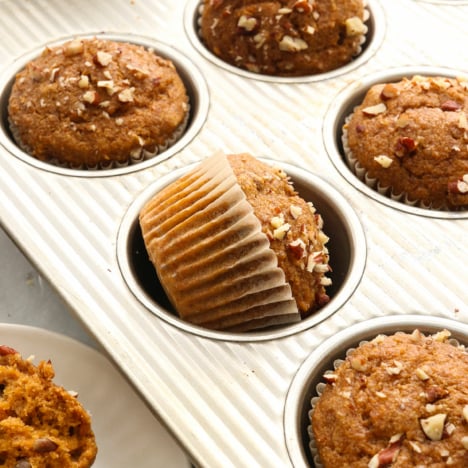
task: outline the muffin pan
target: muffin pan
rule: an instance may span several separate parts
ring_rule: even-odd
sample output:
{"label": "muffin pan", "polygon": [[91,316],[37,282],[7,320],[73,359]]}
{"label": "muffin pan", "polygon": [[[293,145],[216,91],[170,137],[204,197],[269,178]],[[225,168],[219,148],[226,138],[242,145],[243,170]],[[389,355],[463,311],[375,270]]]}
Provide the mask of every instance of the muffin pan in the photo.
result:
{"label": "muffin pan", "polygon": [[[385,201],[363,188],[340,160],[336,135],[345,111],[372,80],[426,67],[463,72],[468,55],[465,45],[468,7],[464,1],[453,4],[400,0],[389,2],[369,0],[371,35],[361,57],[335,74],[299,80],[267,80],[233,71],[209,58],[195,41],[195,15],[199,2],[103,0],[99,2],[32,2],[8,0],[0,1],[0,25],[4,38],[0,52],[1,75],[0,188],[0,224],[98,341],[156,415],[178,441],[196,466],[310,467],[312,462],[296,451],[303,451],[301,404],[309,385],[303,364],[318,353],[331,354],[327,339],[362,326],[363,336],[374,331],[371,320],[381,317],[397,328],[405,327],[407,313],[424,313],[429,329],[433,320],[450,319],[454,332],[465,333],[468,317],[466,283],[468,218],[460,213],[429,215]],[[333,238],[329,244],[332,265],[336,261],[334,299],[315,317],[284,329],[242,335],[208,332],[180,323],[160,293],[148,294],[146,260],[136,222],[138,209],[153,192],[197,162],[219,150],[229,153],[247,152],[283,165],[307,197],[313,197]],[[90,35],[103,31],[112,38],[152,44],[156,51],[173,59],[188,86],[193,105],[191,121],[185,135],[161,157],[124,168],[95,171],[68,170],[38,162],[18,150],[9,133],[7,122],[7,100],[14,73],[39,51],[37,44],[55,43],[71,36]]]}

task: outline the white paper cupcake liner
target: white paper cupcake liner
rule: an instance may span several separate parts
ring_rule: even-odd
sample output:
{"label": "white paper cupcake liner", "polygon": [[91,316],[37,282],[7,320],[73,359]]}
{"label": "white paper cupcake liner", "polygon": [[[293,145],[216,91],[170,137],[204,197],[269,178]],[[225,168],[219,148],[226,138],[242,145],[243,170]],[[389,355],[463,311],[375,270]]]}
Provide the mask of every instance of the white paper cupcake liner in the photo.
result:
{"label": "white paper cupcake liner", "polygon": [[243,192],[225,155],[215,154],[200,164],[196,169],[164,189],[146,204],[139,216],[147,250],[170,300],[182,319],[205,328],[235,331],[245,331],[300,321],[300,314],[282,269],[278,267],[277,258],[261,228],[260,222],[255,215]]}
{"label": "white paper cupcake liner", "polygon": [[[130,165],[137,164],[150,159],[164,152],[181,138],[187,127],[190,115],[190,106],[188,103],[188,108],[184,120],[174,131],[171,137],[163,144],[156,146],[155,150],[151,152],[143,148],[137,149],[130,154],[128,160],[124,161],[114,161],[102,162],[96,165],[87,165],[85,164],[75,165],[53,158],[48,159],[44,162],[61,168],[77,170],[105,170],[128,167]],[[32,156],[30,147],[22,142],[17,128],[9,117],[8,119],[10,131],[15,142],[22,151]]]}

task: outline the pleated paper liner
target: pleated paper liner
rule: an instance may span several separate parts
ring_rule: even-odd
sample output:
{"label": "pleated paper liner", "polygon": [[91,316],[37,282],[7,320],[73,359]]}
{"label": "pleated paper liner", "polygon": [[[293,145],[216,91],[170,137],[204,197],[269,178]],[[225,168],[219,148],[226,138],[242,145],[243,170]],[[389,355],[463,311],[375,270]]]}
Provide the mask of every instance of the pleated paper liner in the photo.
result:
{"label": "pleated paper liner", "polygon": [[[137,148],[128,155],[128,159],[123,161],[115,161],[111,160],[90,166],[85,164],[75,165],[53,158],[48,159],[46,162],[53,165],[67,169],[90,170],[107,170],[117,168],[127,167],[130,165],[137,164],[153,158],[167,150],[171,146],[178,141],[186,130],[190,115],[190,105],[188,104],[187,111],[183,122],[175,129],[173,133],[163,144],[157,145],[153,151],[149,151],[144,148]],[[31,156],[31,149],[25,144],[22,141],[16,127],[10,119],[8,119],[11,133],[16,143],[20,149]]]}
{"label": "pleated paper liner", "polygon": [[225,155],[217,153],[207,159],[191,172],[165,188],[144,206],[140,214],[140,223],[148,252],[167,295],[182,319],[202,327],[221,330],[244,331],[301,321],[300,315],[282,269],[278,267],[276,255],[269,247],[269,241],[244,194]]}

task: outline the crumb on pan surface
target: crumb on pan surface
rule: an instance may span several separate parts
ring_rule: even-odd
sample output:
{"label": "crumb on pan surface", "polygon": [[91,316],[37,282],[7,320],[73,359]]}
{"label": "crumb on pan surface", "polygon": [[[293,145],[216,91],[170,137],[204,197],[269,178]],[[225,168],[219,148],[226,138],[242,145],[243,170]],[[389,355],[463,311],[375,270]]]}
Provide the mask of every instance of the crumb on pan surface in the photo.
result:
{"label": "crumb on pan surface", "polygon": [[396,195],[405,194],[410,201],[416,201],[433,208],[468,209],[468,81],[464,78],[430,77],[417,75],[394,83],[383,83],[372,86],[360,105],[356,107],[345,127],[347,151],[370,179],[376,179],[381,187],[388,187]]}
{"label": "crumb on pan surface", "polygon": [[195,324],[214,329],[240,331],[296,322],[314,312],[330,300],[324,289],[332,282],[326,275],[330,270],[328,263],[329,255],[325,245],[329,238],[322,232],[323,220],[312,205],[301,199],[293,189],[289,179],[283,171],[265,164],[248,154],[230,155],[214,154],[191,172],[168,186],[150,200],[140,212],[140,223],[146,248],[163,286],[180,317]]}
{"label": "crumb on pan surface", "polygon": [[40,56],[28,63],[24,69],[17,74],[10,97],[8,111],[12,132],[19,145],[37,159],[46,161],[53,160],[71,165],[92,167],[114,161],[124,163],[133,158],[137,159],[143,151],[154,154],[160,147],[165,145],[185,122],[188,114],[189,105],[185,87],[172,62],[157,56],[154,52],[139,45],[96,38],[83,40],[78,38],[54,47],[46,47]]}
{"label": "crumb on pan surface", "polygon": [[253,72],[271,75],[296,76],[326,72],[337,68],[351,61],[358,53],[367,29],[365,25],[365,10],[362,0],[347,0],[338,2],[333,0],[281,0],[277,1],[237,0],[204,0],[201,19],[201,36],[208,49],[221,59],[235,66]]}
{"label": "crumb on pan surface", "polygon": [[90,415],[83,409],[76,396],[59,386],[53,383],[54,371],[50,361],[42,361],[36,366],[13,349],[4,345],[0,345],[0,466],[7,468],[87,468],[93,465],[97,452],[97,447],[91,425]]}
{"label": "crumb on pan surface", "polygon": [[444,330],[430,336],[424,336],[418,329],[411,334],[399,332],[391,336],[380,335],[350,351],[345,360],[336,370],[324,373],[326,385],[313,407],[311,418],[313,433],[320,460],[324,467],[344,466],[370,468],[387,467],[433,467],[452,466],[460,468],[468,466],[468,355],[464,346],[449,343],[450,332]]}

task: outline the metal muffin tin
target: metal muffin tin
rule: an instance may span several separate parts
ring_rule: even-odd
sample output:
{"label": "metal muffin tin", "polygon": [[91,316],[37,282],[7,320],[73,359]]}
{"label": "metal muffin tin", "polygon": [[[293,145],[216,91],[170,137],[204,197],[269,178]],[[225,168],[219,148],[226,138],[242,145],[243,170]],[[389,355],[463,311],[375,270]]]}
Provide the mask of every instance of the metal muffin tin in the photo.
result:
{"label": "metal muffin tin", "polygon": [[[416,314],[453,320],[455,330],[464,330],[468,321],[466,278],[468,261],[466,216],[424,216],[383,203],[354,186],[337,166],[327,135],[340,116],[332,104],[351,86],[366,85],[369,76],[391,77],[392,70],[402,68],[418,70],[425,65],[467,73],[466,25],[468,21],[467,2],[435,3],[413,0],[369,1],[372,37],[364,52],[368,56],[331,75],[274,81],[235,72],[209,58],[195,39],[194,19],[199,2],[104,0],[43,1],[3,0],[0,4],[1,47],[0,224],[66,302],[185,450],[195,465],[210,467],[274,467],[303,466],[303,460],[291,457],[290,437],[297,424],[289,416],[292,383],[310,354],[321,349],[325,340],[357,323],[378,317],[393,325],[390,315]],[[337,307],[317,320],[269,333],[238,336],[195,330],[180,323],[165,305],[144,296],[133,287],[135,268],[129,260],[137,206],[159,185],[217,150],[233,153],[246,152],[282,163],[303,186],[322,194],[339,220],[325,220],[330,227],[342,225],[346,231],[348,259],[341,262],[345,277],[335,295]],[[176,61],[190,88],[194,115],[182,143],[164,156],[125,168],[100,171],[65,170],[37,162],[17,150],[8,132],[6,106],[13,75],[26,58],[38,52],[37,44],[55,43],[71,36],[91,35],[100,30],[115,39],[159,44]]]}

